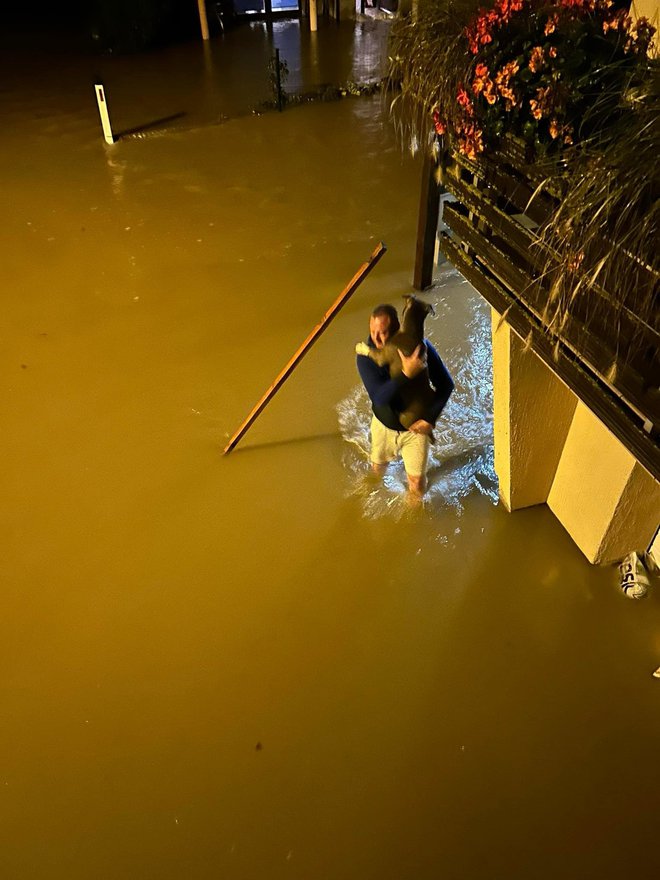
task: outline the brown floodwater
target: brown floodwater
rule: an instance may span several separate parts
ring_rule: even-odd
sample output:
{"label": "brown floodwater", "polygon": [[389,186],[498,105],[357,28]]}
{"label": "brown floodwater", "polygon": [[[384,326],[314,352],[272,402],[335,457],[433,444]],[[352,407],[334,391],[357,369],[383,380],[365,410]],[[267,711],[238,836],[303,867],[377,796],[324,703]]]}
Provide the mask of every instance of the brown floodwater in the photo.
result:
{"label": "brown floodwater", "polygon": [[[591,567],[544,506],[509,515],[498,502],[492,463],[492,399],[488,306],[446,265],[437,274],[429,333],[457,379],[457,390],[438,429],[428,497],[421,509],[407,506],[400,466],[380,484],[368,477],[365,452],[368,407],[355,370],[353,344],[366,335],[370,308],[410,291],[421,163],[398,145],[380,98],[353,98],[257,116],[249,108],[264,95],[268,32],[257,26],[233,31],[206,51],[198,44],[121,59],[7,52],[1,89],[3,234],[1,238],[0,635],[0,876],[6,880],[190,878],[233,880],[470,880],[474,878],[649,878],[658,876],[660,682],[650,675],[660,662],[658,586],[640,603],[622,596],[613,569]],[[356,30],[321,27],[315,43],[292,24],[274,30],[273,40],[286,40],[295,88],[379,76],[384,27],[369,21]],[[265,389],[381,238],[389,251],[234,452],[223,458],[220,450]],[[185,114],[105,146],[89,78],[100,67],[119,130]]]}

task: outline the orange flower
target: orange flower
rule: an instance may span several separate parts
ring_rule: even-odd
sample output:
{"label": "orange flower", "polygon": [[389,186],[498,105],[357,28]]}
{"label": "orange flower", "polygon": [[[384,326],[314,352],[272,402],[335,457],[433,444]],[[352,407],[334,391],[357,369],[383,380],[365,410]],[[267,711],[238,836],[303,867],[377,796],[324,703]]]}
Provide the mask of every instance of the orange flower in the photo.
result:
{"label": "orange flower", "polygon": [[511,61],[506,64],[498,73],[495,79],[495,83],[500,95],[505,99],[506,105],[506,110],[511,110],[518,102],[518,97],[516,93],[510,85],[511,78],[515,76],[519,69],[519,64],[515,61]]}
{"label": "orange flower", "polygon": [[463,123],[459,129],[459,150],[469,159],[476,159],[477,155],[482,152],[484,148],[483,141],[483,133],[475,123]]}
{"label": "orange flower", "polygon": [[629,31],[632,21],[631,17],[627,13],[625,9],[617,10],[612,17],[603,21],[603,32],[606,33],[610,30],[625,31]]}
{"label": "orange flower", "polygon": [[578,11],[593,12],[595,9],[597,4],[597,0],[561,0],[561,6]]}
{"label": "orange flower", "polygon": [[489,105],[493,105],[497,100],[497,94],[494,89],[494,84],[489,80],[488,87],[484,90],[483,94],[486,100]]}
{"label": "orange flower", "polygon": [[537,97],[530,100],[530,104],[532,115],[535,119],[539,120],[543,117],[549,114],[552,107],[553,101],[552,86],[544,88],[538,88],[536,93]]}
{"label": "orange flower", "polygon": [[548,17],[544,30],[544,35],[548,35],[554,32],[559,22],[559,17],[557,13],[555,13]]}
{"label": "orange flower", "polygon": [[529,69],[534,73],[539,71],[543,66],[545,62],[544,51],[543,47],[537,46],[532,49],[529,62]]}

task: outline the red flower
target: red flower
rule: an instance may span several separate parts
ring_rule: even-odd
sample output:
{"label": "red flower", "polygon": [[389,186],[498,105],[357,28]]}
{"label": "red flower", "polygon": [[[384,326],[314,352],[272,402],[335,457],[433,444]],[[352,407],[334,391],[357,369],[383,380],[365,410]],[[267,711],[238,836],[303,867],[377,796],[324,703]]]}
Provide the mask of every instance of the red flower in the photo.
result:
{"label": "red flower", "polygon": [[[645,18],[633,23],[627,10],[615,7],[615,0],[482,0],[489,8],[480,7],[463,32],[470,56],[477,56],[472,64],[467,57],[468,75],[456,92],[458,108],[454,108],[449,129],[456,138],[460,152],[474,159],[484,148],[484,140],[510,128],[530,140],[532,134],[558,146],[573,143],[574,131],[569,123],[584,97],[582,85],[557,68],[557,61],[572,50],[576,29],[591,36],[603,31],[610,44],[614,64],[627,56],[632,61],[647,58],[655,30]],[[447,132],[447,122],[436,113],[432,114],[437,132]],[[512,113],[517,108],[525,108],[522,114]],[[530,117],[539,123],[530,126]]]}
{"label": "red flower", "polygon": [[478,96],[478,95],[492,87],[492,81],[490,80],[489,71],[487,65],[481,63],[476,65],[471,88],[474,94]]}
{"label": "red flower", "polygon": [[437,110],[434,110],[432,116],[433,114],[434,127],[437,134],[442,135],[446,134],[447,128],[446,123],[442,120]]}
{"label": "red flower", "polygon": [[488,11],[482,8],[477,16],[467,27],[464,32],[467,39],[471,54],[477,54],[481,46],[486,45],[492,42],[492,30],[494,25],[498,24],[499,20],[497,14],[493,11]]}
{"label": "red flower", "polygon": [[500,18],[502,23],[506,23],[514,13],[519,11],[523,8],[524,0],[498,0],[494,7]]}
{"label": "red flower", "polygon": [[459,87],[457,94],[457,100],[460,106],[463,107],[464,111],[468,116],[472,116],[474,114],[474,110],[470,96],[466,90],[462,87]]}

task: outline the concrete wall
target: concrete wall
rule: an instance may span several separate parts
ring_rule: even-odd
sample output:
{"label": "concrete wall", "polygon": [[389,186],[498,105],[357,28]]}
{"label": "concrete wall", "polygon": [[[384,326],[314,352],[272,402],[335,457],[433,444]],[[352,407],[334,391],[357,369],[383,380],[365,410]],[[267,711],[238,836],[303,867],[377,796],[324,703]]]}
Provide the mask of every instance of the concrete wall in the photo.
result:
{"label": "concrete wall", "polygon": [[631,12],[634,18],[643,17],[647,18],[657,26],[660,15],[660,0],[633,0],[631,8]]}
{"label": "concrete wall", "polygon": [[646,551],[654,539],[660,522],[660,485],[598,419],[524,343],[494,310],[492,320],[494,404],[495,469],[499,480],[501,500],[509,511],[545,502],[591,563],[616,562],[633,550]]}
{"label": "concrete wall", "polygon": [[499,481],[501,500],[509,511],[546,502],[551,487],[577,402],[575,397],[534,353],[526,349],[524,343],[506,322],[502,322],[498,313],[492,310],[495,448],[495,468]]}
{"label": "concrete wall", "polygon": [[643,551],[649,548],[660,522],[660,486],[586,406],[578,402],[548,499],[548,505],[589,560],[595,563],[615,562],[633,550]]}

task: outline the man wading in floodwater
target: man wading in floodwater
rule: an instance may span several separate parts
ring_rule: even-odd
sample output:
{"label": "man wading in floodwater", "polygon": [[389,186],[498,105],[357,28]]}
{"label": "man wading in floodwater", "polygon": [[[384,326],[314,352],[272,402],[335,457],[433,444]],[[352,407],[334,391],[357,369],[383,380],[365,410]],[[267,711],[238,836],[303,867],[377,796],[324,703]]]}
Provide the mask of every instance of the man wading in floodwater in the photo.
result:
{"label": "man wading in floodwater", "polygon": [[[399,351],[403,372],[392,379],[388,366],[381,367],[365,355],[357,355],[357,369],[372,402],[373,414],[371,425],[371,449],[370,458],[373,470],[380,476],[384,474],[387,464],[400,454],[403,460],[410,492],[420,498],[426,490],[426,473],[430,440],[433,428],[454,389],[454,383],[436,350],[428,339],[424,339],[426,352],[420,354],[420,346],[408,357]],[[435,392],[433,402],[423,418],[416,421],[406,431],[399,421],[398,414],[402,409],[399,393],[404,384],[423,371],[427,366],[430,380]],[[377,306],[370,317],[368,346],[381,350],[389,338],[399,330],[398,312],[391,304]]]}

